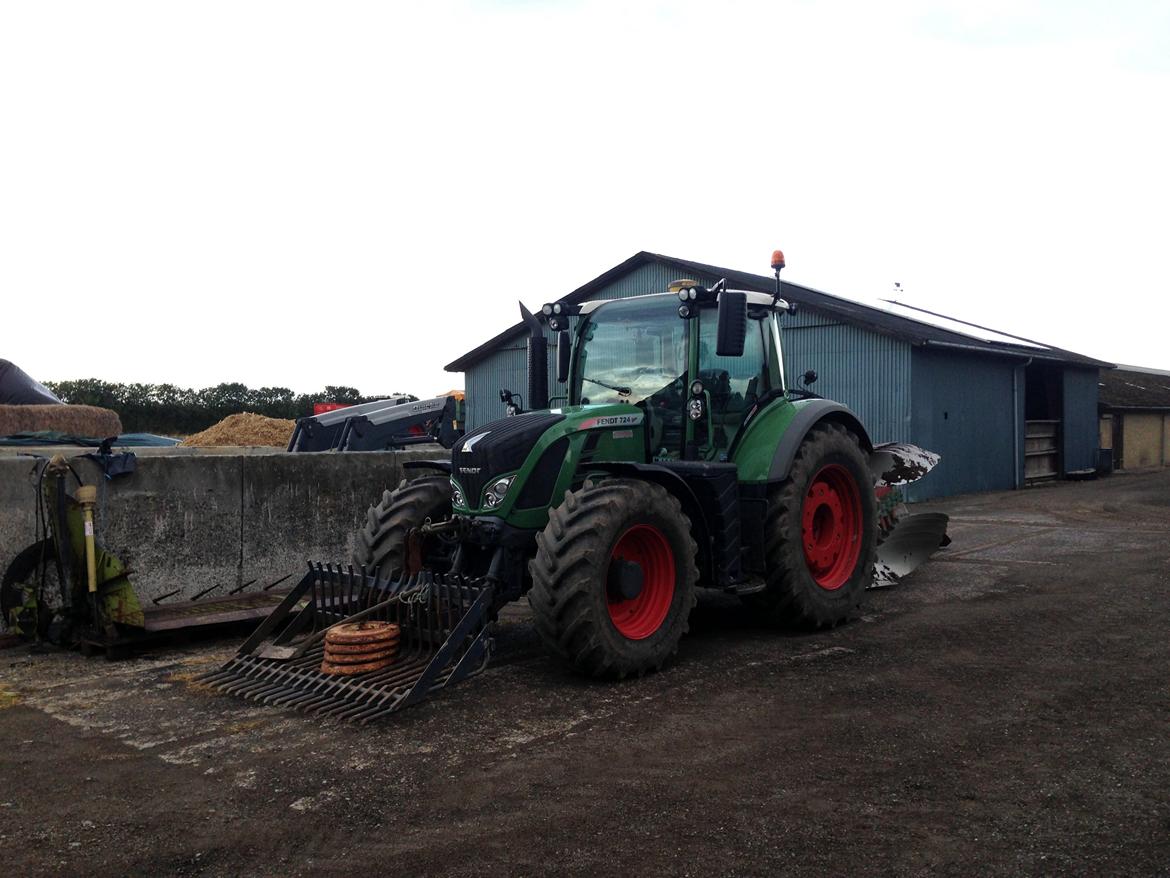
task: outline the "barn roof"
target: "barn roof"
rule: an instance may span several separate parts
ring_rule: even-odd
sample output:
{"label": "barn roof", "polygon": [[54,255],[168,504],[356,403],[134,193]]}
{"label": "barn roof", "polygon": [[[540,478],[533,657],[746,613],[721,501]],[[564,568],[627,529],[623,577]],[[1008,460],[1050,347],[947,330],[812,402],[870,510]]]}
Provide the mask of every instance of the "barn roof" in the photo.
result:
{"label": "barn roof", "polygon": [[1099,404],[1106,409],[1170,409],[1170,372],[1140,369],[1136,367],[1119,366],[1113,370],[1103,370],[1100,377]]}
{"label": "barn roof", "polygon": [[[784,281],[782,295],[787,300],[850,323],[902,339],[913,345],[947,348],[983,354],[1037,359],[1110,369],[1112,364],[1028,339],[896,303],[883,307],[868,305],[798,284]],[[589,300],[621,277],[647,264],[660,264],[677,268],[681,277],[693,273],[724,278],[732,288],[772,292],[775,278],[648,252],[641,251],[561,298],[573,304]],[[454,372],[465,371],[505,344],[521,340],[526,331],[523,323],[518,323],[448,364],[444,369]]]}

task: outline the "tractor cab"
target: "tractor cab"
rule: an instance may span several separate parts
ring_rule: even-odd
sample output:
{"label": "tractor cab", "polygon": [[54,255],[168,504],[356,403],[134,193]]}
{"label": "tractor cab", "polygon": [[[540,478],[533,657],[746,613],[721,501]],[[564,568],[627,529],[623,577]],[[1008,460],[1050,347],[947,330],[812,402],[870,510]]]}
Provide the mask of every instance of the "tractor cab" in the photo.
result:
{"label": "tractor cab", "polygon": [[[687,460],[726,461],[747,416],[765,395],[781,396],[784,387],[777,315],[788,306],[766,293],[700,290],[693,281],[679,281],[671,293],[581,304],[575,310],[579,315],[567,377],[569,405],[622,404],[634,406],[644,413],[649,458],[655,461]],[[739,344],[721,345],[721,330],[743,340]],[[718,308],[722,296],[735,297],[732,307]]]}

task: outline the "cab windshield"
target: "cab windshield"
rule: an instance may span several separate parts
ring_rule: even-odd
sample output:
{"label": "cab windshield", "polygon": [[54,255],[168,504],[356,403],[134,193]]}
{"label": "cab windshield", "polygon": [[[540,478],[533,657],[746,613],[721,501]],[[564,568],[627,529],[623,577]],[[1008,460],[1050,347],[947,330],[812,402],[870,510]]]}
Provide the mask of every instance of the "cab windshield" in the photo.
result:
{"label": "cab windshield", "polygon": [[591,314],[583,331],[576,369],[579,401],[583,404],[622,402],[641,406],[681,408],[687,369],[687,322],[677,316],[678,301],[672,296],[654,296],[615,301],[602,306]]}

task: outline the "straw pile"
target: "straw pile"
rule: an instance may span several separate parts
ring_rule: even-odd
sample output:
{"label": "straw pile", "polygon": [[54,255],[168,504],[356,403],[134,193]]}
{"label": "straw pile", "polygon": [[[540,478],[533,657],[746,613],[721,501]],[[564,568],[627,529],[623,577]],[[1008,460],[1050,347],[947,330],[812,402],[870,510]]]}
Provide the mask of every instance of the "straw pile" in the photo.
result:
{"label": "straw pile", "polygon": [[52,431],[74,436],[101,439],[118,435],[123,431],[119,416],[113,410],[85,405],[46,404],[42,405],[0,405],[0,437],[22,433]]}
{"label": "straw pile", "polygon": [[228,416],[216,424],[201,432],[184,439],[180,444],[184,446],[208,447],[215,446],[260,446],[287,447],[295,427],[295,420],[275,419],[252,413],[241,413]]}

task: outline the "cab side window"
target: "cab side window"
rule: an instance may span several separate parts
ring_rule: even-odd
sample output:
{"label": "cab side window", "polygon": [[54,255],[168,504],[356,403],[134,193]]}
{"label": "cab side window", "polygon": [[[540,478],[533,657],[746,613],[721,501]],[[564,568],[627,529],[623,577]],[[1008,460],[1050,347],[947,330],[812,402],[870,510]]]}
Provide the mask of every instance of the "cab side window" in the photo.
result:
{"label": "cab side window", "polygon": [[703,319],[700,326],[699,379],[710,395],[713,435],[707,443],[712,452],[726,452],[733,440],[744,415],[759,398],[771,388],[770,383],[764,332],[767,320],[749,320],[743,356],[737,357],[721,357],[716,355],[716,322],[713,310],[709,319]]}

